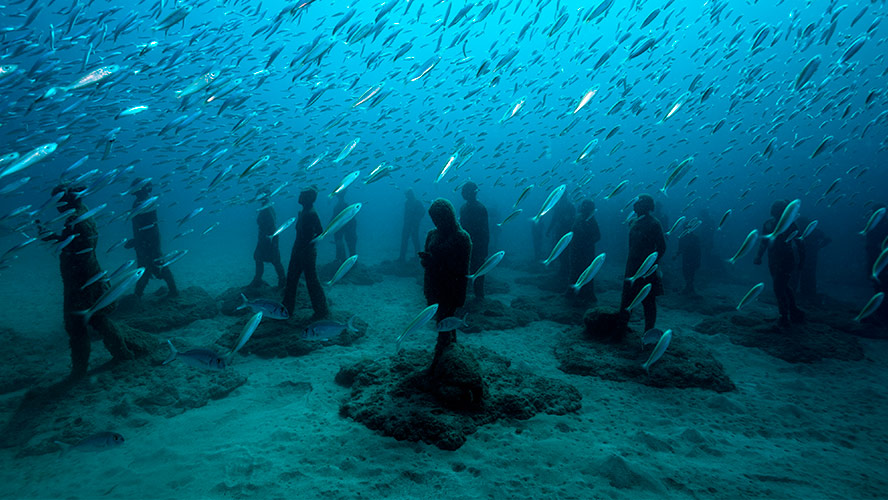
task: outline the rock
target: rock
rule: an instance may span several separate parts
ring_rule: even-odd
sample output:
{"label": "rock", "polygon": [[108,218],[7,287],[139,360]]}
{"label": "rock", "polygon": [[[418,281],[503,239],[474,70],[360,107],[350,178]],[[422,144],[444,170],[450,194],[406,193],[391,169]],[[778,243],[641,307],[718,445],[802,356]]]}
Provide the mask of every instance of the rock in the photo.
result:
{"label": "rock", "polygon": [[587,310],[583,318],[583,322],[586,328],[586,333],[596,340],[609,343],[617,343],[622,342],[630,331],[628,324],[628,318],[626,314],[622,314],[616,308],[605,306],[600,306]]}
{"label": "rock", "polygon": [[432,356],[431,352],[403,351],[391,358],[366,359],[341,367],[335,382],[351,389],[340,408],[340,413],[397,440],[420,441],[448,450],[458,449],[479,426],[502,419],[506,422],[527,419],[540,412],[557,415],[577,411],[580,407],[581,396],[575,387],[560,381],[541,377],[511,368],[509,361],[484,348],[473,350],[474,362],[465,360],[462,346],[448,355],[463,360],[452,363],[447,374],[473,387],[478,387],[477,373],[483,378],[484,392],[481,405],[471,409],[456,410],[443,406],[428,371]]}
{"label": "rock", "polygon": [[[150,356],[123,363],[112,363],[91,372],[88,379],[74,381],[65,379],[58,383],[33,388],[25,394],[9,421],[0,432],[0,447],[19,447],[18,457],[58,452],[59,447],[52,442],[56,440],[72,443],[97,432],[118,428],[122,417],[137,423],[149,414],[170,417],[179,415],[190,409],[201,407],[226,396],[246,382],[246,377],[232,367],[219,371],[200,370],[176,361],[166,365],[160,365],[168,351],[167,346],[160,346]],[[106,406],[108,401],[117,402],[109,410]],[[79,408],[73,414],[70,408]],[[174,343],[183,342],[175,338]]]}
{"label": "rock", "polygon": [[632,381],[653,387],[700,388],[721,392],[733,391],[736,387],[725,372],[720,362],[713,357],[703,343],[689,335],[675,334],[669,347],[663,356],[646,372],[641,366],[648,358],[653,346],[642,349],[640,340],[633,337],[619,343],[604,343],[589,340],[582,333],[566,333],[554,351],[561,370],[571,374],[596,376],[607,380]]}
{"label": "rock", "polygon": [[481,406],[485,390],[480,366],[473,356],[470,350],[458,343],[448,345],[440,356],[432,375],[433,391],[439,402],[446,408],[457,410],[477,408]]}
{"label": "rock", "polygon": [[[264,358],[280,358],[290,356],[300,356],[331,345],[349,346],[366,334],[367,324],[358,318],[354,318],[354,327],[359,331],[351,332],[346,329],[338,336],[325,341],[315,340],[304,340],[300,337],[310,322],[307,317],[310,313],[310,309],[305,313],[287,320],[263,319],[249,340],[239,352],[248,355],[254,355]],[[239,337],[246,323],[247,318],[229,327],[225,334],[216,343],[219,349],[231,349]],[[346,312],[330,318],[346,324],[351,315]]]}
{"label": "rock", "polygon": [[664,488],[654,476],[646,472],[639,470],[635,465],[631,465],[622,457],[618,455],[611,455],[602,461],[598,468],[598,473],[601,477],[605,478],[612,487],[622,490],[627,489],[635,489],[646,490],[660,493],[665,492]]}
{"label": "rock", "polygon": [[166,296],[154,297],[145,296],[140,300],[131,295],[120,300],[115,311],[111,316],[115,321],[140,330],[153,333],[163,332],[183,327],[198,319],[206,319],[215,317],[219,312],[215,301],[204,289],[195,286],[179,291],[179,296],[172,298]]}
{"label": "rock", "polygon": [[467,326],[459,330],[468,333],[474,333],[492,330],[505,330],[518,328],[540,319],[535,312],[507,306],[497,299],[487,298],[480,300],[475,300],[470,298],[466,303],[461,312],[468,315],[466,320]]}
{"label": "rock", "polygon": [[811,363],[826,359],[836,359],[848,361],[857,361],[864,358],[863,350],[857,338],[839,330],[833,329],[830,325],[809,320],[806,324],[781,327],[773,320],[763,319],[747,315],[734,313],[704,320],[694,326],[695,331],[705,334],[725,334],[733,344],[758,348],[770,355],[791,363]]}
{"label": "rock", "polygon": [[263,282],[257,286],[251,285],[240,287],[232,287],[219,294],[216,298],[220,312],[225,315],[230,316],[242,316],[253,313],[250,308],[237,309],[243,302],[241,295],[242,294],[250,300],[261,298],[272,300],[280,302],[284,290],[281,290]]}
{"label": "rock", "polygon": [[[371,285],[383,281],[383,276],[377,271],[357,261],[355,264],[337,284]],[[333,261],[327,264],[323,265],[318,268],[318,275],[322,283],[326,283],[327,281],[331,280],[341,263]]]}

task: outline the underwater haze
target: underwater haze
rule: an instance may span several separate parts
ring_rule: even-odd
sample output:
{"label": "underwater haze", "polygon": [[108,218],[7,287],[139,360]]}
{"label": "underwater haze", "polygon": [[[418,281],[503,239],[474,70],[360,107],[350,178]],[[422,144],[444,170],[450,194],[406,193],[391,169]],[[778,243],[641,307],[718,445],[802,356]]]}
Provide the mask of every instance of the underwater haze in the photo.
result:
{"label": "underwater haze", "polygon": [[[2,498],[704,498],[883,498],[886,492],[888,337],[888,218],[888,69],[884,1],[425,0],[159,1],[24,0],[0,2],[0,331],[7,347],[0,370]],[[449,200],[474,246],[465,256],[451,239],[443,252],[440,198]],[[419,199],[418,248],[408,236],[411,192]],[[304,197],[314,188],[319,229]],[[487,211],[471,213],[473,192]]]}

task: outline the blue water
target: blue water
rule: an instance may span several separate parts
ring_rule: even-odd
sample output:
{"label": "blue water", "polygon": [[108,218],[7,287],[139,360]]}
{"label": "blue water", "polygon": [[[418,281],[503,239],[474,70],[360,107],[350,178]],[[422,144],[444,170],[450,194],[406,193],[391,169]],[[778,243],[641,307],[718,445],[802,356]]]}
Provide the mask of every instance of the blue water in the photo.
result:
{"label": "blue water", "polygon": [[[0,188],[31,178],[0,197],[0,214],[20,213],[0,219],[0,252],[37,235],[33,220],[54,218],[54,208],[34,214],[61,180],[89,186],[88,207],[108,206],[95,217],[100,229],[99,260],[109,271],[133,256],[127,249],[106,250],[132,232],[124,216],[133,202],[125,192],[136,177],[152,177],[159,204],[164,252],[190,250],[177,267],[225,273],[227,282],[187,282],[213,273],[187,272],[183,286],[196,285],[215,291],[251,279],[258,189],[280,189],[273,199],[279,224],[298,213],[297,194],[308,185],[319,188],[318,210],[325,225],[334,215],[331,193],[350,172],[360,171],[359,179],[347,189],[347,201],[364,205],[357,218],[360,262],[369,265],[398,257],[404,191],[411,187],[426,204],[441,196],[460,206],[459,186],[470,180],[478,184],[493,225],[507,216],[524,187],[534,184],[520,215],[504,226],[491,251],[506,250],[504,263],[519,268],[532,258],[529,220],[552,190],[563,183],[570,200],[594,199],[603,236],[597,252],[608,252],[611,277],[622,271],[632,199],[640,193],[653,194],[666,229],[680,216],[699,217],[704,209],[715,222],[732,211],[714,238],[713,261],[730,258],[751,229],[761,229],[773,201],[800,199],[803,217],[816,221],[834,241],[820,255],[820,291],[858,308],[873,294],[860,233],[877,203],[888,201],[888,100],[884,26],[886,2],[666,2],[617,0],[594,19],[586,20],[596,2],[511,0],[474,3],[463,17],[454,17],[471,2],[398,1],[393,3],[325,1],[8,2],[0,7],[0,155],[16,152],[23,156],[45,143],[59,146],[43,160],[0,179]],[[36,241],[2,259],[3,310],[14,315],[16,282],[29,275],[56,280],[52,246]],[[749,256],[730,269],[704,269],[701,284],[712,289],[729,282],[743,290],[769,277]],[[44,317],[61,319],[60,286],[47,280]],[[691,170],[664,193],[660,192],[675,164],[693,156]],[[395,168],[390,176],[368,185],[363,181],[382,162]],[[166,17],[187,6],[193,9],[169,30],[155,29]],[[73,89],[78,79],[103,67],[109,76]],[[817,55],[820,64],[803,86],[799,73]],[[284,265],[295,234],[291,228],[280,239]],[[320,264],[334,259],[332,243],[319,246]],[[361,140],[343,161],[332,161],[357,137]],[[243,176],[246,167],[266,154],[270,160]],[[593,139],[598,147],[583,160],[575,161]],[[576,114],[579,100],[592,88],[598,90]],[[182,225],[175,222],[200,207],[205,210]],[[116,117],[133,106],[148,106],[142,113]],[[456,151],[456,168],[437,178]],[[850,45],[863,42],[862,48],[842,63]],[[211,181],[230,165],[230,173],[210,190]],[[187,125],[158,133],[185,115]],[[652,46],[633,59],[628,56],[647,41]],[[262,127],[241,145],[234,143],[256,127]],[[619,194],[607,197],[622,181],[629,181]],[[547,238],[545,254],[559,235]],[[194,85],[211,74],[209,86]],[[333,35],[338,21],[353,14]],[[639,25],[659,9],[645,28]],[[426,217],[420,234],[432,226]],[[326,89],[310,106],[310,97]]]}

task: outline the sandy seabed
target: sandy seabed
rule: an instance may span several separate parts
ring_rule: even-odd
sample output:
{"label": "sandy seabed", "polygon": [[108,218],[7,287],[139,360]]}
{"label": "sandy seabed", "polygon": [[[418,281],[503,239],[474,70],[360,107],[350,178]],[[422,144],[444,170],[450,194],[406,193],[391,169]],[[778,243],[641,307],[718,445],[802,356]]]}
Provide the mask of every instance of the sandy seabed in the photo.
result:
{"label": "sandy seabed", "polygon": [[[369,324],[367,335],[350,347],[332,346],[305,356],[274,359],[240,356],[233,365],[248,381],[226,397],[172,417],[144,413],[116,419],[111,409],[119,402],[97,398],[90,406],[64,405],[66,416],[81,415],[125,436],[125,445],[102,452],[19,456],[19,448],[0,449],[0,497],[21,499],[166,498],[309,498],[622,499],[705,498],[848,499],[885,498],[888,493],[888,434],[885,423],[888,419],[888,351],[885,340],[860,339],[866,358],[852,362],[826,360],[809,364],[790,364],[756,349],[731,344],[724,335],[699,335],[691,327],[705,318],[700,314],[661,308],[658,324],[706,342],[738,389],[724,394],[699,389],[658,389],[632,382],[614,382],[560,372],[552,350],[569,327],[544,320],[513,330],[460,335],[461,343],[489,348],[520,366],[576,386],[583,398],[581,411],[563,416],[539,415],[527,421],[501,422],[483,426],[457,451],[444,451],[427,444],[395,441],[339,415],[339,406],[349,390],[333,383],[340,366],[366,357],[381,358],[394,352],[394,338],[425,304],[415,278],[388,277],[376,286],[337,285],[329,294],[335,310],[353,311]],[[46,380],[61,379],[68,370],[67,344],[61,321],[61,292],[56,261],[47,255],[25,259],[0,281],[0,327],[11,328],[26,338],[58,339],[57,348],[46,353]],[[251,264],[204,255],[201,269],[176,266],[180,285],[199,285],[213,295],[250,280]],[[170,333],[195,345],[209,345],[238,319],[221,315]],[[24,390],[0,396],[0,419],[7,422],[24,394]],[[432,348],[434,335],[430,330],[407,341],[407,348]],[[512,296],[543,293],[512,283],[509,295],[493,296],[507,303]],[[100,342],[93,344],[93,365],[109,359]],[[616,304],[618,291],[605,287],[600,302]],[[772,306],[758,303],[750,309],[757,314],[773,315]],[[510,282],[519,273],[502,267],[498,277]],[[298,300],[308,300],[302,287]]]}

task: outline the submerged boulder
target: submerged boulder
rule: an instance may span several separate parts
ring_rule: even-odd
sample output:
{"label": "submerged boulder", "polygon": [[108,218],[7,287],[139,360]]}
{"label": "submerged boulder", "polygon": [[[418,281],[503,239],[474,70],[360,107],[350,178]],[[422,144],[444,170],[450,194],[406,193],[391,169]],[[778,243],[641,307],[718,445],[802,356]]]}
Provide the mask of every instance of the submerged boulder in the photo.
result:
{"label": "submerged boulder", "polygon": [[[302,356],[322,348],[335,345],[344,346],[350,346],[358,339],[365,336],[368,324],[356,317],[352,320],[352,324],[356,331],[352,331],[346,328],[338,335],[326,340],[311,340],[301,338],[305,329],[311,322],[307,318],[307,314],[302,314],[301,310],[297,310],[297,316],[288,320],[263,319],[249,340],[239,352],[245,354],[250,354],[265,358],[280,358],[290,356]],[[224,348],[231,349],[236,342],[242,332],[247,318],[229,327],[216,344],[220,349]],[[344,313],[331,318],[346,326],[352,315]]]}
{"label": "submerged boulder", "polygon": [[588,336],[578,332],[566,333],[554,351],[561,370],[571,374],[596,376],[607,380],[635,382],[653,387],[699,388],[722,392],[732,391],[736,387],[725,372],[723,365],[712,355],[703,343],[692,336],[674,332],[672,341],[661,358],[646,371],[642,366],[653,351],[654,345],[642,346],[640,336],[632,335],[619,342],[590,340]]}
{"label": "submerged boulder", "polygon": [[116,321],[139,330],[154,333],[163,332],[183,327],[198,319],[206,319],[215,317],[219,311],[215,300],[202,288],[194,286],[179,291],[178,297],[169,297],[165,295],[143,296],[140,300],[133,295],[125,297],[119,301],[116,309],[111,316]]}
{"label": "submerged boulder", "polygon": [[[442,386],[429,371],[432,353],[417,350],[403,351],[390,358],[366,359],[341,368],[336,377],[337,384],[350,388],[350,393],[340,408],[340,413],[397,440],[420,441],[448,450],[458,449],[479,426],[502,419],[506,422],[528,419],[540,412],[559,415],[577,411],[581,405],[581,397],[578,390],[567,383],[511,368],[509,361],[484,348],[471,351],[473,360],[466,359],[468,349],[457,344],[446,356],[452,358],[438,375],[450,377],[451,382]],[[466,399],[466,389],[478,390],[484,387],[480,405]]]}
{"label": "submerged boulder", "polygon": [[622,342],[630,331],[628,324],[629,317],[626,313],[622,313],[616,308],[604,306],[600,306],[587,310],[583,318],[583,322],[586,328],[586,332],[594,339],[603,342]]}

